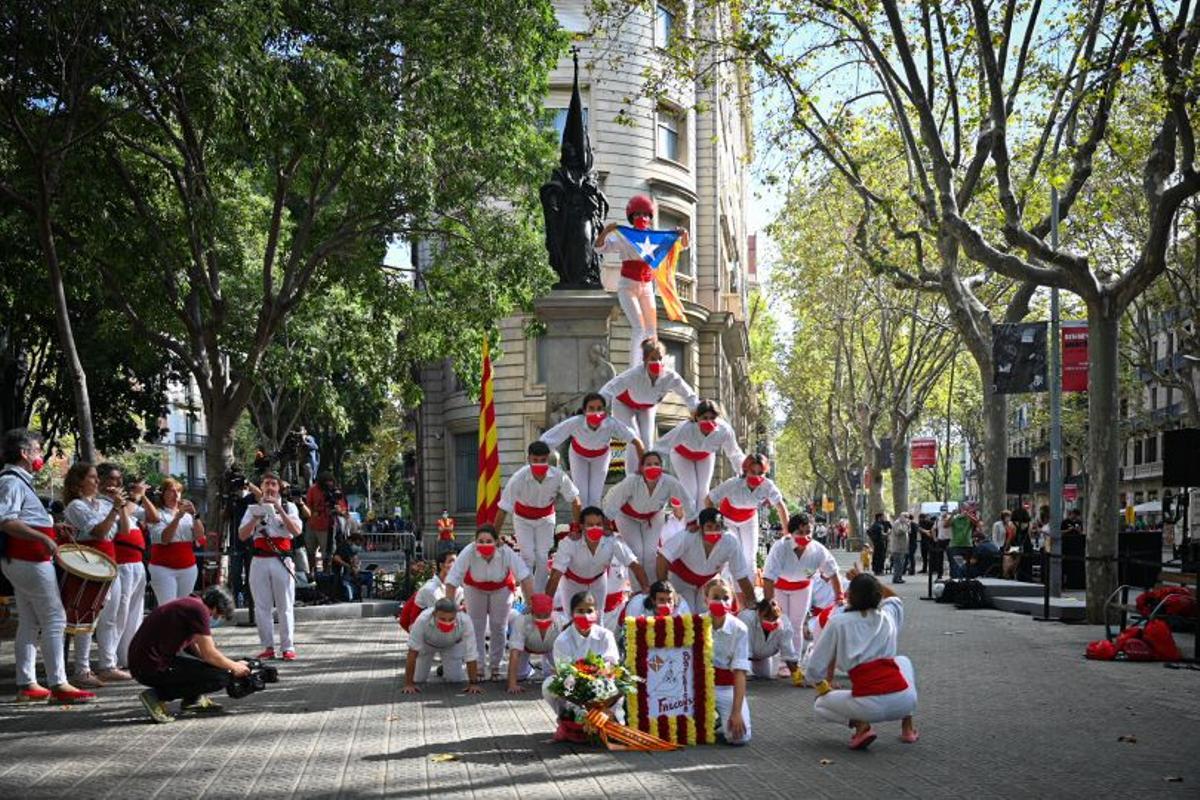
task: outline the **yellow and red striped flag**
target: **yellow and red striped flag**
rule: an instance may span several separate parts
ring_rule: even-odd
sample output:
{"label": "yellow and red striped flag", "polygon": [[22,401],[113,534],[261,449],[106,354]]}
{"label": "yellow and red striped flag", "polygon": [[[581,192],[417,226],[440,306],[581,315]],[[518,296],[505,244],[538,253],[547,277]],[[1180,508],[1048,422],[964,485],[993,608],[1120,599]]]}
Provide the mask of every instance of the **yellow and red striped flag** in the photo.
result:
{"label": "yellow and red striped flag", "polygon": [[497,514],[500,492],[500,478],[497,431],[494,402],[494,387],[488,340],[486,337],[483,344],[481,389],[478,436],[478,468],[476,525],[493,523]]}

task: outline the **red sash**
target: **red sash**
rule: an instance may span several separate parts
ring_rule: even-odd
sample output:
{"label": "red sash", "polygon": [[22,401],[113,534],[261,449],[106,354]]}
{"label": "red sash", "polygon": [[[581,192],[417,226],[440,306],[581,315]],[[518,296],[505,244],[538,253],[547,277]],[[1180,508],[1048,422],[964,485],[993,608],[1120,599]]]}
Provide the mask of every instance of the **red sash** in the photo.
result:
{"label": "red sash", "polygon": [[733,670],[716,667],[714,667],[715,677],[715,686],[733,686],[735,682],[735,674]]}
{"label": "red sash", "polygon": [[789,591],[796,591],[808,588],[811,584],[811,580],[807,579],[806,580],[794,581],[782,578],[777,578],[774,583],[775,589]]}
{"label": "red sash", "polygon": [[503,581],[481,581],[474,579],[468,568],[464,578],[464,584],[480,591],[490,592],[505,589],[511,591],[515,591],[516,585],[515,577],[510,569]]}
{"label": "red sash", "polygon": [[856,697],[885,695],[903,691],[909,686],[894,658],[880,658],[859,665],[849,670],[848,674],[852,685],[852,696]]}
{"label": "red sash", "polygon": [[[50,561],[51,557],[47,552],[42,542],[18,537],[10,534],[7,541],[6,557],[31,562],[43,562]],[[29,527],[46,535],[56,541],[56,533],[53,527],[46,527],[30,525]]]}
{"label": "red sash", "polygon": [[627,516],[644,521],[650,521],[661,511],[653,511],[646,513],[640,512],[634,509],[628,501],[621,507],[620,511]]}
{"label": "red sash", "polygon": [[586,448],[579,443],[578,439],[572,437],[571,442],[572,449],[579,455],[586,458],[595,458],[602,457],[610,451],[608,446],[597,449],[592,449]]}
{"label": "red sash", "polygon": [[628,407],[636,411],[652,409],[656,404],[654,403],[642,403],[633,399],[628,388],[615,398]]}
{"label": "red sash", "polygon": [[624,591],[618,591],[616,592],[610,593],[606,596],[604,609],[605,613],[611,613],[620,607],[624,599]]}
{"label": "red sash", "polygon": [[547,506],[542,507],[538,507],[526,505],[517,501],[514,505],[514,513],[523,519],[538,520],[554,515],[555,507],[553,503]]}
{"label": "red sash", "polygon": [[[292,539],[283,537],[259,537],[254,539],[253,546],[255,552],[255,556],[262,557],[272,556],[276,555],[276,550],[280,551],[285,554],[290,553],[293,545]],[[270,545],[274,543],[274,548]]]}
{"label": "red sash", "polygon": [[90,547],[103,553],[111,559],[116,561],[115,545],[114,541],[110,539],[93,539],[87,540],[79,539],[79,544]]}
{"label": "red sash", "polygon": [[822,608],[814,607],[812,609],[812,613],[816,616],[820,630],[826,626],[833,611],[838,605],[835,603]]}
{"label": "red sash", "polygon": [[[177,541],[166,544],[151,544],[150,564],[171,569],[186,569],[196,564],[192,541]],[[287,540],[290,548],[290,540]]]}
{"label": "red sash", "polygon": [[743,523],[752,519],[756,512],[756,507],[748,508],[733,506],[727,497],[721,501],[719,509],[721,513],[725,518],[737,523]]}
{"label": "red sash", "polygon": [[683,445],[677,445],[674,449],[676,453],[689,460],[696,462],[703,461],[714,454],[704,451],[698,451],[692,450]]}
{"label": "red sash", "polygon": [[715,577],[718,573],[714,573],[706,575],[701,575],[693,571],[679,558],[670,563],[669,569],[687,583],[697,588],[701,588],[710,580]]}
{"label": "red sash", "polygon": [[118,564],[139,563],[143,561],[146,545],[144,535],[140,528],[132,528],[125,534],[118,533],[115,538],[116,560]]}
{"label": "red sash", "polygon": [[638,259],[623,260],[621,268],[621,276],[631,280],[642,282],[649,282],[653,280],[653,270],[644,260]]}
{"label": "red sash", "polygon": [[583,585],[589,585],[606,573],[602,572],[589,578],[582,577],[569,569],[564,573],[565,577],[576,583]]}

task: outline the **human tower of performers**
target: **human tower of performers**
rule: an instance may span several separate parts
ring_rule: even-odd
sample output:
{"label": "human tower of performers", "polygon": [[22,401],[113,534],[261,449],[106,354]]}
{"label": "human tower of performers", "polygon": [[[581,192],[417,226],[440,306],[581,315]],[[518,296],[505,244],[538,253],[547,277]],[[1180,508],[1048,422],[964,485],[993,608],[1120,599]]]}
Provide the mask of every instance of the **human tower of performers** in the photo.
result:
{"label": "human tower of performers", "polygon": [[[849,747],[862,750],[877,738],[872,722],[901,720],[901,741],[915,743],[916,686],[911,662],[896,651],[904,611],[900,600],[871,575],[850,570],[843,579],[829,550],[810,536],[810,519],[802,512],[791,516],[762,454],[745,455],[715,404],[702,398],[662,360],[648,268],[616,226],[607,226],[596,245],[623,257],[618,295],[636,337],[632,365],[582,401],[581,408],[527,447],[527,462],[506,481],[494,524],[479,526],[470,545],[438,555],[438,572],[404,605],[399,622],[409,632],[403,692],[418,693],[438,659],[440,675],[477,695],[484,677],[497,682],[507,654],[507,691],[520,693],[538,665],[544,695],[559,717],[556,739],[579,739],[585,712],[551,690],[558,665],[595,657],[615,665],[622,655],[624,619],[698,613],[710,617],[716,709],[721,740],[735,746],[752,738],[747,679],[783,679],[816,689],[816,716],[854,728]],[[14,587],[19,620],[16,648],[18,701],[88,702],[105,682],[137,679],[151,688],[140,696],[155,721],[170,721],[163,702],[181,697],[186,711],[217,708],[203,694],[249,672],[245,663],[226,659],[212,644],[208,618],[231,614],[232,604],[223,589],[209,590],[203,599],[186,597],[197,579],[192,544],[204,538],[203,526],[173,480],[163,485],[160,508],[151,503],[142,484],[125,493],[115,465],[74,464],[66,479],[66,521],[56,526],[33,490],[33,475],[43,467],[40,438],[21,430],[5,435],[0,487],[0,530],[7,545],[0,566]],[[279,476],[267,472],[259,478],[260,495],[239,520],[238,537],[253,547],[250,580],[263,660],[276,657],[274,615],[278,615],[281,659],[294,661],[294,569],[290,555],[303,526],[296,506],[282,497]],[[54,566],[60,532],[102,553],[116,566],[94,626],[100,667],[90,671],[91,628],[74,634],[76,686],[68,682],[62,653],[66,615]],[[758,581],[759,510],[766,505],[787,521],[787,534],[772,544]],[[655,408],[671,392],[684,399],[692,416],[656,441]],[[626,210],[634,230],[647,230],[655,210],[652,199],[637,195]],[[627,443],[626,477],[605,492],[614,440]],[[149,573],[159,608],[143,621],[145,528],[149,531]],[[736,476],[711,487],[718,452],[726,456]],[[569,441],[569,472],[551,464],[552,452]],[[39,637],[49,689],[36,682],[35,666]],[[517,547],[509,547],[498,533],[511,518]],[[571,505],[571,523],[557,525],[558,501]],[[831,688],[838,674],[848,676],[850,689]],[[623,720],[620,704],[610,710]]]}

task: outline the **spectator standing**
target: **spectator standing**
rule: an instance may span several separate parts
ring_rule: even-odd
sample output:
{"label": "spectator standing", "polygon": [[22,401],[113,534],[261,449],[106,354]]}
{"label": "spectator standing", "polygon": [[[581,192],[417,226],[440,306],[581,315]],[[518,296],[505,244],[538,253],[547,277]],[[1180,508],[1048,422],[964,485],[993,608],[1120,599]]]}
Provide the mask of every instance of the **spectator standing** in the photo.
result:
{"label": "spectator standing", "polygon": [[873,550],[871,568],[875,575],[883,574],[886,563],[886,546],[887,536],[892,525],[886,519],[884,513],[880,512],[875,514],[875,520],[868,530],[868,536]]}
{"label": "spectator standing", "polygon": [[326,472],[320,474],[317,481],[309,487],[305,501],[311,512],[304,534],[305,548],[313,570],[317,570],[316,551],[320,546],[322,554],[322,566],[327,572],[331,569],[333,552],[336,546],[335,537],[338,520],[347,513],[347,507],[332,473]]}
{"label": "spectator standing", "polygon": [[916,553],[918,545],[921,540],[920,529],[916,521],[911,514],[906,514],[907,520],[909,525],[908,546],[905,561],[905,570],[908,575],[915,575],[916,565]]}
{"label": "spectator standing", "polygon": [[958,578],[965,577],[965,568],[971,557],[974,545],[974,532],[979,523],[965,509],[961,509],[950,519],[950,540],[948,549],[950,560],[950,578]]}
{"label": "spectator standing", "polygon": [[933,542],[933,565],[930,569],[935,569],[939,580],[943,577],[944,568],[951,537],[951,517],[946,506],[942,506],[942,510],[936,525],[936,537]]}
{"label": "spectator standing", "polygon": [[920,514],[918,518],[919,543],[921,562],[920,573],[924,574],[928,571],[934,542],[934,520],[932,515],[926,514]]}
{"label": "spectator standing", "polygon": [[910,526],[907,513],[902,512],[890,526],[888,545],[892,555],[892,584],[904,584],[903,576],[907,557]]}

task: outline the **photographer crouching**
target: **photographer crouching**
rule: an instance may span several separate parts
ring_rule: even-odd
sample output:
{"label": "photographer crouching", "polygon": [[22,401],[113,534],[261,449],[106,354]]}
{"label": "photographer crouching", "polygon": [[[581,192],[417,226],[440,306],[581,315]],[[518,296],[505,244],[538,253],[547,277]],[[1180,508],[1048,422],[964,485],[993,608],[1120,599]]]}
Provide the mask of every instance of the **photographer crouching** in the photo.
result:
{"label": "photographer crouching", "polygon": [[130,644],[129,665],[133,678],[148,688],[138,697],[155,723],[165,723],[175,720],[167,708],[167,703],[181,698],[183,711],[206,713],[220,711],[221,707],[209,699],[205,694],[228,688],[232,679],[249,677],[251,669],[245,662],[230,660],[216,646],[211,633],[210,619],[232,619],[234,608],[232,596],[224,587],[214,586],[206,589],[202,596],[187,596],[170,601],[156,608],[142,623]]}

